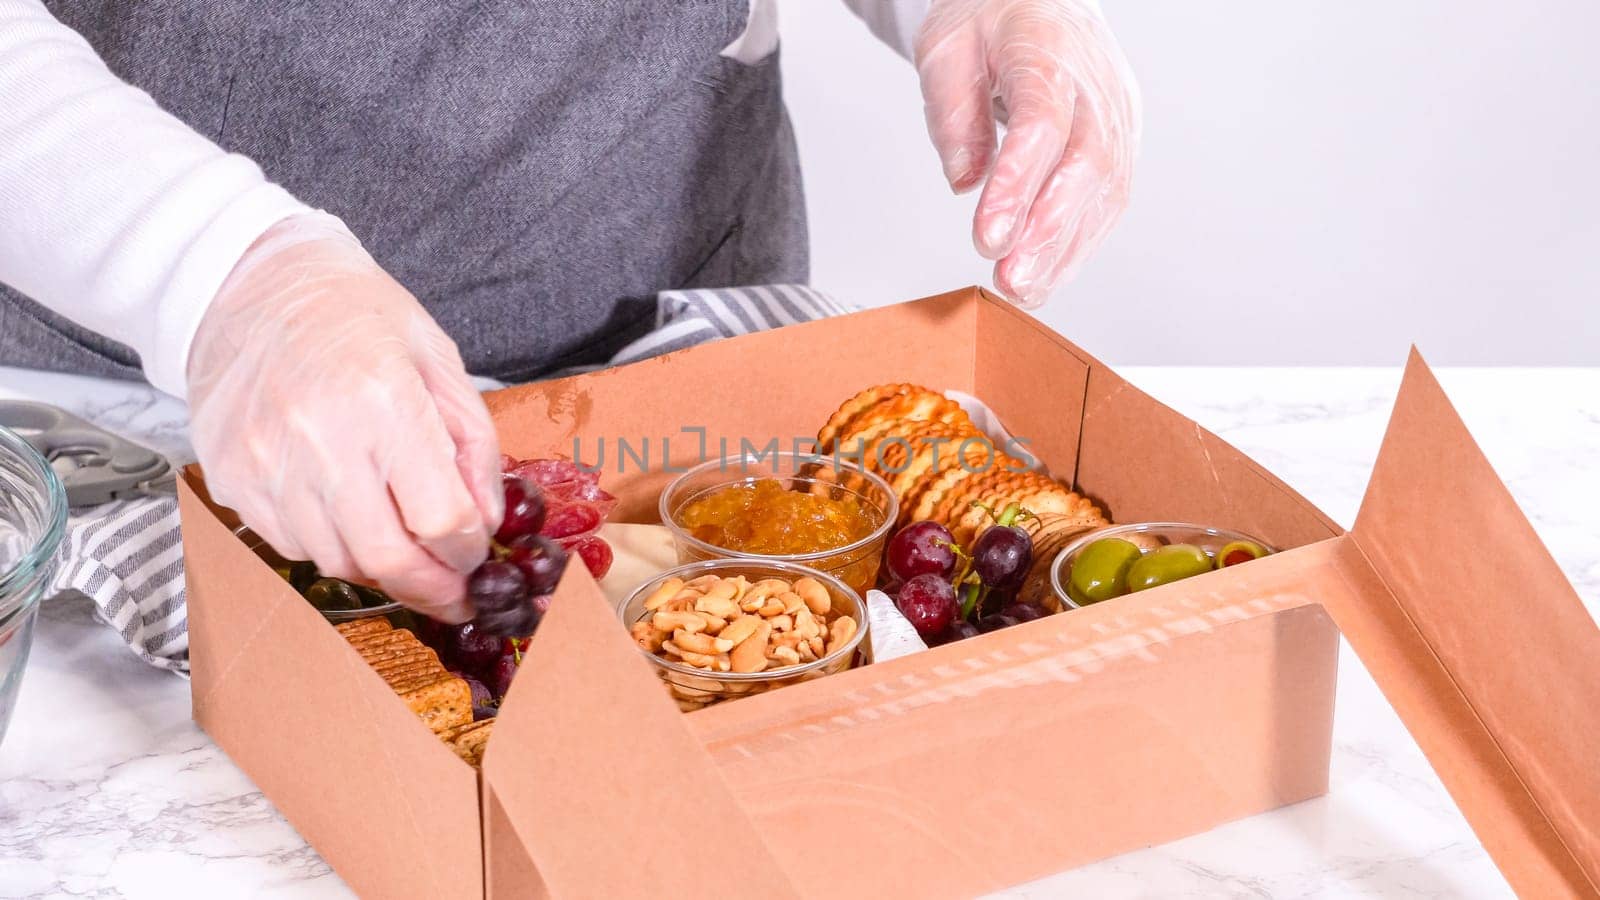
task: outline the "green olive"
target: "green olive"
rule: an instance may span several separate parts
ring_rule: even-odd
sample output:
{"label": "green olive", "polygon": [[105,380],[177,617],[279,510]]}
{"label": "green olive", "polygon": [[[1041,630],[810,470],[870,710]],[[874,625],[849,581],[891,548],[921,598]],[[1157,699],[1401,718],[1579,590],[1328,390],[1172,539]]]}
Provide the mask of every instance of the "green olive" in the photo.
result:
{"label": "green olive", "polygon": [[1226,543],[1215,555],[1215,565],[1219,569],[1260,558],[1268,554],[1266,549],[1253,541],[1242,540]]}
{"label": "green olive", "polygon": [[1126,574],[1129,589],[1136,592],[1187,578],[1211,570],[1212,561],[1201,548],[1191,544],[1172,544],[1153,551],[1135,561]]}
{"label": "green olive", "polygon": [[324,612],[356,610],[361,608],[362,604],[359,596],[350,584],[333,578],[322,578],[314,582],[305,592],[306,599],[316,608]]}
{"label": "green olive", "polygon": [[1073,563],[1068,581],[1068,593],[1072,600],[1081,605],[1100,602],[1128,592],[1127,576],[1130,568],[1140,557],[1140,549],[1133,543],[1117,538],[1104,538],[1093,542],[1080,551]]}

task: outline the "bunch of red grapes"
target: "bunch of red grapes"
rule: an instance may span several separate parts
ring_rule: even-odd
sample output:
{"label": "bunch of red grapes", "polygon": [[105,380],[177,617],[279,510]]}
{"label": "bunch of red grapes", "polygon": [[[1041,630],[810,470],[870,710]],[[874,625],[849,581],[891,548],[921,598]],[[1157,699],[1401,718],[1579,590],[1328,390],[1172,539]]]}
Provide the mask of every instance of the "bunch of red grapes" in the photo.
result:
{"label": "bunch of red grapes", "polygon": [[1028,512],[1012,503],[996,514],[991,511],[994,522],[977,537],[970,554],[962,550],[946,527],[934,521],[916,521],[897,532],[888,544],[885,560],[889,578],[886,590],[894,599],[897,607],[931,647],[1011,626],[1047,615],[1044,609],[1015,598],[1032,564],[1033,550],[1031,536],[1014,522]]}
{"label": "bunch of red grapes", "polygon": [[450,668],[465,679],[472,689],[475,719],[491,716],[505,694],[573,553],[578,556],[597,580],[607,573],[615,556],[610,545],[596,533],[617,500],[598,486],[598,476],[569,461],[545,459],[521,460],[502,456],[505,511],[488,557],[468,578],[468,597],[476,613],[474,620],[457,626],[429,626],[424,636]]}

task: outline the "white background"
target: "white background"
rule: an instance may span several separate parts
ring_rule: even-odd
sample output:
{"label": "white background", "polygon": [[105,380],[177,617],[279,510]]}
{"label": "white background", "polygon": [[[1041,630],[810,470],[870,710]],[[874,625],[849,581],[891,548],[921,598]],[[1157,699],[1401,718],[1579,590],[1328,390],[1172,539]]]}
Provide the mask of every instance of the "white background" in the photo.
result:
{"label": "white background", "polygon": [[[1312,0],[1199,3],[1186,0],[1102,0],[1144,88],[1145,136],[1132,207],[1095,262],[1075,284],[1058,289],[1040,316],[1107,362],[1126,364],[1399,364],[1413,340],[1437,364],[1600,364],[1600,3],[1593,0]],[[836,0],[791,0],[780,5],[786,92],[800,141],[811,219],[814,284],[845,299],[869,306],[989,281],[990,268],[969,245],[972,196],[951,197],[925,134],[917,83],[910,65],[882,45]]]}

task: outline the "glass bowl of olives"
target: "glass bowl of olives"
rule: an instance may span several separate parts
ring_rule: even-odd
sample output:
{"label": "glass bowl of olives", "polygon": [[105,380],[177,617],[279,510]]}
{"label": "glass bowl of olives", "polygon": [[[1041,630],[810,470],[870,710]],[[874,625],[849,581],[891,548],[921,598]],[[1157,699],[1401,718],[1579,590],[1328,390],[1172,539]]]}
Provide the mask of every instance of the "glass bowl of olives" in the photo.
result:
{"label": "glass bowl of olives", "polygon": [[1092,531],[1064,547],[1051,564],[1051,579],[1055,595],[1064,609],[1079,608],[1219,569],[1251,561],[1276,551],[1264,542],[1240,532],[1185,523],[1159,522],[1121,525]]}
{"label": "glass bowl of olives", "polygon": [[248,548],[267,563],[330,622],[337,623],[376,616],[389,616],[405,610],[401,604],[375,588],[321,575],[312,562],[288,560],[281,556],[259,536],[245,526],[239,526],[233,532]]}

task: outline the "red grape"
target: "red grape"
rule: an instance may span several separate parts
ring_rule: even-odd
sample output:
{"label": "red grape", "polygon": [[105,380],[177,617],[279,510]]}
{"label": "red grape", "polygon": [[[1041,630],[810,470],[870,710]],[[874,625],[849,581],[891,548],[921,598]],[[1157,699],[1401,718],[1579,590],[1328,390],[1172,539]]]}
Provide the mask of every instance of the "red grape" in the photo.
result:
{"label": "red grape", "polygon": [[523,535],[537,534],[544,524],[546,513],[546,503],[541,489],[531,482],[517,476],[506,476],[502,478],[505,507],[501,524],[495,535],[495,540],[504,543]]}
{"label": "red grape", "polygon": [[900,590],[895,602],[899,610],[925,639],[939,635],[949,628],[957,613],[958,606],[955,591],[948,581],[933,573],[924,573],[907,580]]}
{"label": "red grape", "polygon": [[525,577],[529,594],[536,595],[546,594],[554,590],[563,573],[569,557],[568,551],[549,538],[541,535],[521,535],[507,545],[508,552],[507,560],[517,566]]}
{"label": "red grape", "polygon": [[[544,594],[533,597],[532,604],[535,610],[541,617],[548,611],[553,596],[549,594]],[[526,647],[523,651],[526,652]]]}
{"label": "red grape", "polygon": [[954,572],[957,562],[952,534],[941,524],[929,521],[920,521],[908,525],[893,536],[888,545],[885,561],[891,575],[902,582],[923,574],[934,574],[946,579]]}
{"label": "red grape", "polygon": [[502,639],[497,635],[490,633],[473,622],[449,627],[450,637],[446,647],[448,660],[464,671],[481,672],[491,666],[501,653]]}
{"label": "red grape", "polygon": [[1019,586],[1025,577],[1032,561],[1033,551],[1031,537],[1024,531],[1015,525],[994,525],[984,531],[979,537],[973,548],[973,565],[984,585],[994,589],[1005,590]]}
{"label": "red grape", "polygon": [[497,660],[489,674],[488,686],[496,699],[503,699],[510,687],[519,665],[516,657],[512,654],[506,654]]}
{"label": "red grape", "polygon": [[612,564],[614,556],[611,546],[603,539],[597,536],[590,536],[581,539],[568,546],[570,550],[578,554],[593,577],[598,580],[605,576]]}
{"label": "red grape", "polygon": [[475,705],[472,709],[473,721],[479,721],[489,718],[494,718],[497,714],[497,707],[492,705]]}
{"label": "red grape", "polygon": [[557,506],[551,509],[543,525],[542,534],[553,539],[570,538],[590,532],[599,526],[601,519],[600,513],[594,506],[580,502]]}

